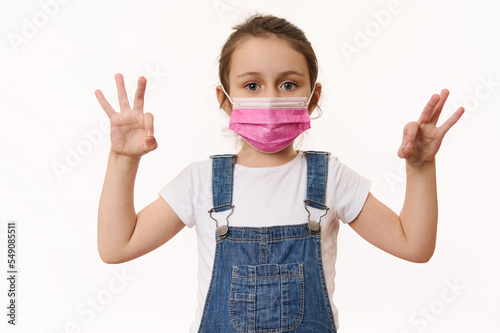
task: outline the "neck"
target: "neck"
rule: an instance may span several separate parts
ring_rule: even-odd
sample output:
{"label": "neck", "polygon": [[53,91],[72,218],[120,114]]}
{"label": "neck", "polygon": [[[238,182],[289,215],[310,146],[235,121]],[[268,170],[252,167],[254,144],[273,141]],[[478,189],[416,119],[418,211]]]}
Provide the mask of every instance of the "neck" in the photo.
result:
{"label": "neck", "polygon": [[273,167],[282,165],[287,163],[293,160],[297,156],[298,152],[293,149],[293,143],[284,149],[278,152],[274,153],[265,153],[257,150],[252,147],[248,143],[244,142],[243,146],[237,155],[236,163],[248,167]]}

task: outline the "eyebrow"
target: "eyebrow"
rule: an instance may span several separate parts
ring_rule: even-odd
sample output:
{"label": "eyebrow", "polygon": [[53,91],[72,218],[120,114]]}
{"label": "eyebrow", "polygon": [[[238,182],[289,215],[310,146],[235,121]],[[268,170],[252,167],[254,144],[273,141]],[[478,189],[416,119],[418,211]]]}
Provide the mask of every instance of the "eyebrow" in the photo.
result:
{"label": "eyebrow", "polygon": [[[296,75],[304,77],[306,76],[302,73],[294,71],[285,71],[287,72],[283,72],[278,76]],[[235,76],[238,78],[246,76],[250,76],[261,75],[261,73],[259,72],[248,72]]]}

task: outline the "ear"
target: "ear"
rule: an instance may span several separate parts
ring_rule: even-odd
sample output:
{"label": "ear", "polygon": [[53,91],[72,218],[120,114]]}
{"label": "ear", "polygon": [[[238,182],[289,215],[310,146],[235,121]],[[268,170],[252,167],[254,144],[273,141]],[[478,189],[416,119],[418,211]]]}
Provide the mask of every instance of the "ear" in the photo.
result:
{"label": "ear", "polygon": [[220,106],[223,101],[225,101],[224,102],[221,107],[229,116],[231,116],[232,110],[232,106],[224,92],[223,92],[221,84],[216,87],[216,93],[219,104]]}
{"label": "ear", "polygon": [[316,83],[316,87],[309,106],[309,114],[310,116],[318,104],[319,98],[320,100],[322,90],[322,86],[321,83]]}

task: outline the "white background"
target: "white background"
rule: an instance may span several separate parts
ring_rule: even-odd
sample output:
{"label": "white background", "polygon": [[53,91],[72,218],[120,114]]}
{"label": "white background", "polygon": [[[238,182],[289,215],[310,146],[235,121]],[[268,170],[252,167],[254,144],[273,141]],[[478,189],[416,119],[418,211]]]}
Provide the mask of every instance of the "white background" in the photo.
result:
{"label": "white background", "polygon": [[[319,82],[323,83],[322,118],[313,121],[304,149],[330,150],[354,170],[372,180],[372,193],[398,213],[404,201],[404,163],[396,156],[405,123],[416,120],[432,94],[448,88],[451,92],[439,124],[461,105],[467,109],[459,123],[449,131],[437,156],[437,170],[440,214],[437,247],[433,258],[427,264],[415,264],[393,257],[364,241],[346,225],[341,226],[334,303],[339,307],[341,333],[490,332],[497,330],[500,294],[498,260],[500,230],[498,212],[498,167],[500,86],[499,7],[491,0],[462,1],[401,0],[397,2],[386,0],[330,1],[201,0],[183,1],[0,1],[0,108],[1,112],[0,179],[0,276],[6,276],[6,223],[14,219],[18,225],[18,290],[17,327],[6,324],[7,284],[3,277],[0,281],[0,332],[186,332],[194,315],[197,255],[195,230],[186,228],[168,243],[147,255],[119,265],[103,264],[97,252],[97,211],[110,145],[108,132],[100,124],[108,121],[93,93],[98,88],[115,105],[117,95],[113,75],[123,73],[129,97],[133,97],[138,76],[148,76],[145,110],[154,114],[158,149],[142,158],[136,181],[135,206],[137,212],[158,197],[157,192],[184,167],[211,154],[236,151],[232,141],[220,134],[229,119],[218,109],[215,96],[219,52],[233,25],[256,11],[285,17],[303,29],[314,46],[320,65]],[[347,57],[341,47],[349,44],[358,51]],[[389,18],[380,14],[395,7]]]}

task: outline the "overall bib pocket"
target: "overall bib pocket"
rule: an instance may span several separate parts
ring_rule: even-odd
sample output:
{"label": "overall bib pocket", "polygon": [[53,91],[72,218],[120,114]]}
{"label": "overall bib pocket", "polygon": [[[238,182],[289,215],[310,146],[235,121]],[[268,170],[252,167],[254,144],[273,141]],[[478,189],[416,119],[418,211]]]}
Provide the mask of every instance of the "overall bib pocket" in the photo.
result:
{"label": "overall bib pocket", "polygon": [[304,311],[304,276],[302,263],[290,263],[288,264],[267,264],[254,266],[242,265],[232,267],[230,301],[230,320],[236,330],[246,333],[286,332],[297,328],[302,322]]}

